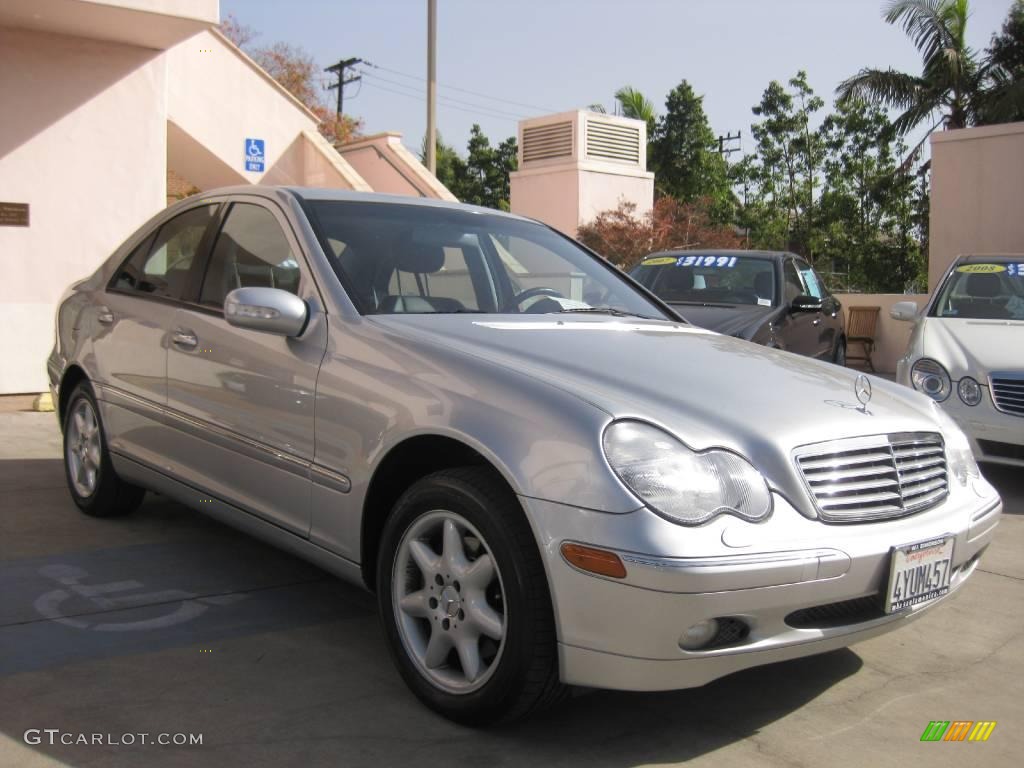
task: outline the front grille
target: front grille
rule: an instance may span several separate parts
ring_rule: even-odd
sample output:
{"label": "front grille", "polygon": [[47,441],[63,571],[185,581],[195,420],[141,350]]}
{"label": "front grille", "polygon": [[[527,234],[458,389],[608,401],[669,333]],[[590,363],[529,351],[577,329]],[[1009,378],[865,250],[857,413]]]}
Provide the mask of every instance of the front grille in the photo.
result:
{"label": "front grille", "polygon": [[880,594],[873,595],[801,609],[788,614],[785,618],[786,624],[794,628],[809,629],[821,629],[842,626],[873,620],[884,616]]}
{"label": "front grille", "polygon": [[822,519],[831,522],[851,522],[891,518],[918,512],[941,503],[948,494],[947,470],[943,440],[938,433],[898,433],[832,441],[800,447],[794,453],[799,470]]}
{"label": "front grille", "polygon": [[995,407],[999,410],[1006,413],[1019,416],[1024,416],[1024,372],[992,372],[989,377],[990,389]]}

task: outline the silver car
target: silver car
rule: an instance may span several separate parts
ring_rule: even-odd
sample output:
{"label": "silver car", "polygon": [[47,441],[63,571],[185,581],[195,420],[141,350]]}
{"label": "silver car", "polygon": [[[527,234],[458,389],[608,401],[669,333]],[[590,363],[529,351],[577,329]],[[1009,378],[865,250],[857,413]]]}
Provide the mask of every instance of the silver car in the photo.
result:
{"label": "silver car", "polygon": [[907,388],[693,327],[641,287],[573,241],[539,223],[481,208],[337,191],[246,186],[187,199],[157,215],[61,301],[49,373],[63,430],[67,483],[75,503],[87,514],[109,516],[131,512],[148,488],[274,543],[376,593],[388,646],[406,683],[424,703],[454,720],[478,724],[519,717],[557,700],[571,685],[645,691],[693,687],[747,667],[828,651],[900,627],[963,586],[995,533],[1002,501],[979,472],[964,434],[930,399]]}

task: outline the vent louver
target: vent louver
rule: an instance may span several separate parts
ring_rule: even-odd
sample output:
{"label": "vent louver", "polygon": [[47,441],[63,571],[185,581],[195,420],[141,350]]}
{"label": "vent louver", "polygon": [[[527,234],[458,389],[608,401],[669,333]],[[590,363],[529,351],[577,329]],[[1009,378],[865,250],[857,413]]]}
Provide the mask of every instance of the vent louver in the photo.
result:
{"label": "vent louver", "polygon": [[639,165],[641,144],[640,131],[638,127],[601,121],[596,119],[586,119],[586,154],[588,158],[617,160]]}
{"label": "vent louver", "polygon": [[524,163],[562,157],[571,157],[573,153],[573,125],[571,121],[549,124],[523,128],[522,143],[522,155]]}

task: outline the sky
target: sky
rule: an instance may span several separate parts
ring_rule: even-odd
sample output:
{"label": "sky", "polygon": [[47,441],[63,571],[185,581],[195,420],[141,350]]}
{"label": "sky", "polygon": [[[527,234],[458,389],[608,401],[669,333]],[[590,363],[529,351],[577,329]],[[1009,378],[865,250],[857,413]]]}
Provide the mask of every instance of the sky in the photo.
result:
{"label": "sky", "polygon": [[[917,73],[921,58],[903,31],[882,21],[882,0],[457,0],[438,0],[438,129],[444,140],[464,154],[472,123],[478,123],[494,145],[515,133],[518,120],[602,103],[612,112],[615,91],[625,84],[641,90],[662,113],[666,94],[684,78],[704,97],[704,107],[715,134],[743,132],[742,150],[750,151],[751,110],[771,80],[786,81],[803,68],[811,85],[830,107],[836,84],[864,67],[890,68]],[[266,45],[281,41],[302,47],[323,67],[349,57],[364,58],[362,82],[345,87],[345,112],[364,120],[364,134],[399,130],[405,144],[418,154],[426,128],[426,0],[221,0],[221,18],[231,15],[260,34],[250,45]],[[981,52],[1004,20],[1013,0],[972,0],[967,42]],[[333,104],[333,91],[324,95]]]}

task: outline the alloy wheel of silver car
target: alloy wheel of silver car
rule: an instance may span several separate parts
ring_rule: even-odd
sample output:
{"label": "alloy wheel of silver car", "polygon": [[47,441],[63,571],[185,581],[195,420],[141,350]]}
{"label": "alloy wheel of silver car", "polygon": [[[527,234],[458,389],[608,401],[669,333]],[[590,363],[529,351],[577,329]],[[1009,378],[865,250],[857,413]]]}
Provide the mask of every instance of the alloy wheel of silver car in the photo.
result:
{"label": "alloy wheel of silver car", "polygon": [[65,459],[68,469],[68,476],[76,492],[83,498],[92,496],[96,491],[100,478],[102,449],[98,419],[90,401],[83,397],[75,402],[68,424],[68,432],[65,442]]}
{"label": "alloy wheel of silver car", "polygon": [[449,693],[464,694],[482,688],[497,667],[505,645],[507,602],[499,568],[486,541],[476,528],[460,515],[450,511],[433,510],[416,519],[403,534],[394,562],[392,597],[396,623],[403,646],[423,676],[436,686]]}

